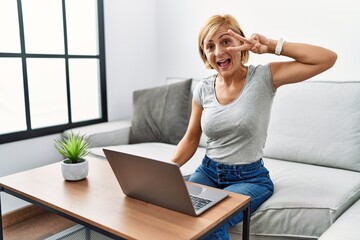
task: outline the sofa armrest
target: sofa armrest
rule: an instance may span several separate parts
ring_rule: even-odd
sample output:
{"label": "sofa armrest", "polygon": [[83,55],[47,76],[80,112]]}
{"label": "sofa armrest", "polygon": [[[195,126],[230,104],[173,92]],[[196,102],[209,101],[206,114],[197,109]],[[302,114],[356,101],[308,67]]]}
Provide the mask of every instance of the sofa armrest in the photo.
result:
{"label": "sofa armrest", "polygon": [[117,120],[119,121],[114,121],[96,124],[75,128],[69,129],[63,132],[63,136],[65,137],[69,136],[71,130],[75,134],[85,134],[89,143],[91,144],[91,148],[127,144],[129,143],[129,135],[131,127],[131,120]]}

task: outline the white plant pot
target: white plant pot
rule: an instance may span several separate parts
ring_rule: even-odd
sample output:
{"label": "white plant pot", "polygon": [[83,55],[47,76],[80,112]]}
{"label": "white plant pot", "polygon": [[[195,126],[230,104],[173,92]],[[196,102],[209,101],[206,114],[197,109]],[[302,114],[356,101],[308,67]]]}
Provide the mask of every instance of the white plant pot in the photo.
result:
{"label": "white plant pot", "polygon": [[83,160],[85,161],[78,163],[67,163],[65,162],[70,160],[66,159],[62,162],[61,166],[62,174],[65,180],[72,181],[78,181],[83,179],[87,177],[89,168],[88,160],[86,159]]}

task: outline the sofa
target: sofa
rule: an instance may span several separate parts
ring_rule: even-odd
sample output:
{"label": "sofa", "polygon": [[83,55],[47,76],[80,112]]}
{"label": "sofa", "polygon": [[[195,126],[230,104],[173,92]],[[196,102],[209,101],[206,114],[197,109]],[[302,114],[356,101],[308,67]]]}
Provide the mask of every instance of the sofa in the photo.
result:
{"label": "sofa", "polygon": [[[360,81],[321,81],[309,80],[304,82],[282,86],[277,91],[273,104],[266,144],[264,148],[264,162],[269,171],[275,187],[274,194],[258,208],[251,217],[250,240],[285,240],[301,239],[342,240],[359,239],[360,231]],[[71,131],[85,133],[92,147],[92,154],[105,159],[102,148],[113,149],[169,162],[178,142],[186,130],[191,107],[192,90],[199,80],[193,79],[168,78],[165,85],[134,91],[133,98],[133,113],[130,119],[119,120],[72,129]],[[202,135],[198,150],[190,160],[180,169],[185,179],[196,169],[205,153],[206,136]],[[231,239],[241,239],[242,231],[242,222],[229,230]],[[66,137],[70,130],[63,133]]]}

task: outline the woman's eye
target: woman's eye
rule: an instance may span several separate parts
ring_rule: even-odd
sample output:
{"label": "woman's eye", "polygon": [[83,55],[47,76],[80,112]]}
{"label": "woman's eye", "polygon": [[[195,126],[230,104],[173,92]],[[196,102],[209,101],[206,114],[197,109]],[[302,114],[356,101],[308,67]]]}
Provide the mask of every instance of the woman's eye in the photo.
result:
{"label": "woman's eye", "polygon": [[213,49],[213,45],[208,45],[206,48],[208,51]]}
{"label": "woman's eye", "polygon": [[232,42],[230,40],[223,40],[223,45],[228,45]]}

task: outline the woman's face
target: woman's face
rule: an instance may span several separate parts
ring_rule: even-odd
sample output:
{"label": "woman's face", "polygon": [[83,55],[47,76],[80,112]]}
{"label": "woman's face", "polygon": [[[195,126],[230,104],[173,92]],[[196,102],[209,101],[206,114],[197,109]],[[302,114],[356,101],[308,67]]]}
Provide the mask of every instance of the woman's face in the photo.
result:
{"label": "woman's face", "polygon": [[225,26],[221,26],[212,36],[205,37],[204,42],[204,52],[206,57],[210,64],[221,76],[226,77],[232,75],[238,68],[241,64],[241,52],[231,52],[226,49],[229,47],[237,46],[241,45],[240,41],[231,36],[228,32],[229,28]]}

